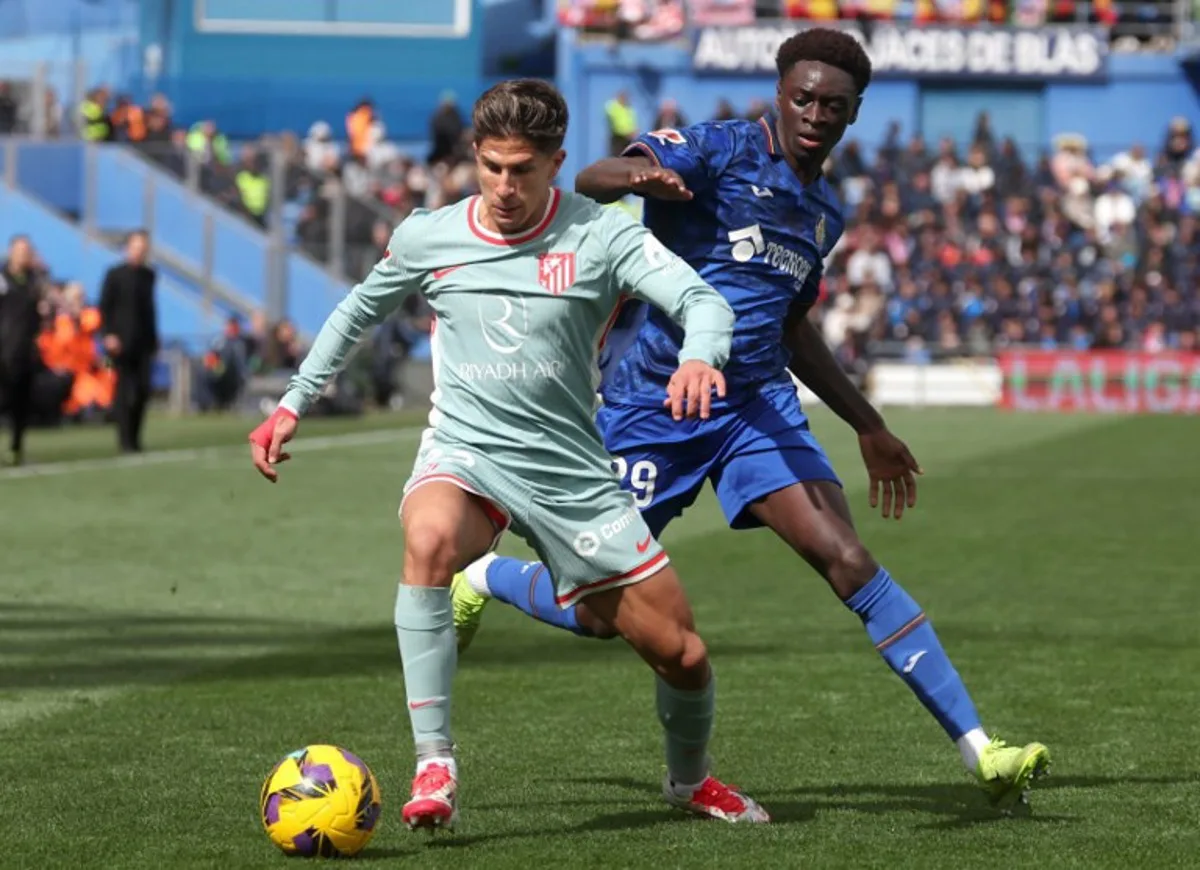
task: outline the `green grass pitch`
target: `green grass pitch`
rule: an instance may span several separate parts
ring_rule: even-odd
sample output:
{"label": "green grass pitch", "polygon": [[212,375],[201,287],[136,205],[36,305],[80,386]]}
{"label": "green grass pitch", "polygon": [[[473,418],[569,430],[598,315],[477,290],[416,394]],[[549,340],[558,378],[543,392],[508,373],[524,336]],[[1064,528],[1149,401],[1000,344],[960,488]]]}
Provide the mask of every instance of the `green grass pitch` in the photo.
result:
{"label": "green grass pitch", "polygon": [[898,524],[869,514],[856,443],[841,423],[818,411],[814,425],[846,481],[861,533],[876,555],[925,607],[992,731],[1011,741],[1043,740],[1056,756],[1052,775],[1034,795],[1031,815],[1000,818],[986,807],[939,728],[873,652],[859,625],[812,572],[766,532],[729,533],[708,494],[663,537],[689,590],[718,675],[716,773],[753,793],[775,816],[772,826],[740,828],[686,818],[660,803],[661,745],[649,673],[621,643],[575,640],[494,605],[459,671],[453,712],[463,774],[458,832],[432,839],[404,830],[397,817],[411,778],[411,740],[390,613],[403,549],[395,510],[417,441],[416,418],[306,424],[280,485],[271,487],[253,473],[244,446],[246,421],[150,421],[149,445],[176,451],[137,465],[110,462],[111,432],[33,433],[31,458],[63,462],[48,474],[0,475],[0,868],[248,868],[288,866],[262,833],[256,805],[262,778],[285,752],[309,743],[336,742],[365,758],[381,781],[384,817],[364,862],[404,867],[882,867],[1185,867],[1200,861],[1200,763],[1197,748],[1200,586],[1195,565],[1200,483],[1196,419],[1018,415],[986,411],[896,411],[889,418],[926,467],[918,508]]}

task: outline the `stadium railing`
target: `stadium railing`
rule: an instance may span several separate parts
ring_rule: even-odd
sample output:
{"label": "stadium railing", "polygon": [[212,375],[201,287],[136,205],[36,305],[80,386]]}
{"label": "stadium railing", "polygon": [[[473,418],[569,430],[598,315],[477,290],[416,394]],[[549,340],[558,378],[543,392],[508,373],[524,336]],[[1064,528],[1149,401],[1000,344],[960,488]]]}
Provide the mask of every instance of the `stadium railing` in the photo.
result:
{"label": "stadium railing", "polygon": [[90,238],[110,243],[136,227],[150,231],[157,260],[172,271],[206,305],[218,304],[228,310],[246,314],[262,308],[273,321],[288,316],[302,332],[314,333],[332,307],[349,290],[349,283],[299,252],[287,250],[282,228],[283,202],[276,197],[270,234],[159,170],[126,146],[0,137],[0,175],[10,189],[19,191],[77,224]]}
{"label": "stadium railing", "polygon": [[[0,183],[0,236],[7,238],[20,234],[28,236],[46,263],[53,278],[62,282],[79,281],[94,302],[97,298],[105,270],[120,260],[118,247],[104,239],[88,234],[81,226],[66,219],[53,209],[23,191]],[[175,270],[159,262],[159,317],[162,334],[182,339],[215,334],[230,309],[215,298],[201,296]]]}
{"label": "stadium railing", "polygon": [[[378,220],[394,226],[399,220],[399,213],[377,198],[350,194],[338,176],[310,170],[303,163],[303,153],[284,149],[282,135],[269,135],[254,143],[230,142],[229,149],[232,163],[220,173],[210,172],[194,152],[171,143],[137,143],[130,146],[162,172],[177,179],[185,188],[224,206],[229,215],[242,216],[227,196],[241,147],[249,143],[272,162],[282,159],[281,176],[285,195],[278,214],[286,245],[320,264],[335,279],[350,284],[362,277],[364,263],[371,262],[371,226]],[[73,111],[93,78],[84,62],[11,62],[0,56],[0,79],[9,84],[20,108],[18,132],[34,140],[76,141],[79,137]],[[304,205],[312,202],[320,208],[320,221],[307,227],[304,238],[297,236]],[[418,157],[411,142],[397,142],[400,156]],[[237,91],[238,82],[225,82],[226,86]],[[267,224],[273,226],[274,212]]]}

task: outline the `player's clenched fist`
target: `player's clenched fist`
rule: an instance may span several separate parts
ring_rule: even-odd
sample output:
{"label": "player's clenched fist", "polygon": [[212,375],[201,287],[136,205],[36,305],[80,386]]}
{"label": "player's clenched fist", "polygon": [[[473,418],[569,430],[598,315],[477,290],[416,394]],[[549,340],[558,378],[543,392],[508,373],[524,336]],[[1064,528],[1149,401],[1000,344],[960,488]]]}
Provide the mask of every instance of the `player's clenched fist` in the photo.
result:
{"label": "player's clenched fist", "polygon": [[726,384],[723,374],[715,368],[699,360],[688,360],[681,365],[672,376],[667,387],[668,398],[664,400],[664,405],[671,408],[672,415],[675,420],[682,420],[685,415],[690,418],[708,419],[710,415],[712,395],[715,390],[717,397],[724,398],[726,394]]}
{"label": "player's clenched fist", "polygon": [[252,431],[249,437],[253,464],[258,471],[271,482],[278,480],[278,472],[274,466],[290,459],[290,454],[282,451],[282,446],[293,438],[298,426],[297,416],[285,407],[278,407],[271,416]]}
{"label": "player's clenched fist", "polygon": [[659,167],[634,170],[630,180],[630,189],[638,195],[657,199],[679,201],[687,201],[692,199],[693,195],[680,175],[675,171]]}

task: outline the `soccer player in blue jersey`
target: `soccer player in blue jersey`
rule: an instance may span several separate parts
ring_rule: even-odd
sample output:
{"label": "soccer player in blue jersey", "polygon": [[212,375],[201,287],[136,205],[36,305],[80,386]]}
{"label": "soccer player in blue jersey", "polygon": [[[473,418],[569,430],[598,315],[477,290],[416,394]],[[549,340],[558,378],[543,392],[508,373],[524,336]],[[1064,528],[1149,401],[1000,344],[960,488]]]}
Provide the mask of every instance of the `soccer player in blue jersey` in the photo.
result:
{"label": "soccer player in blue jersey", "polygon": [[[993,803],[1004,808],[1017,803],[1049,765],[1049,750],[1039,742],[1012,748],[985,733],[973,702],[920,606],[876,561],[857,536],[839,479],[810,429],[788,369],[857,432],[870,483],[869,504],[898,519],[916,503],[918,462],[846,376],[806,314],[817,299],[823,262],[845,226],[833,191],[820,167],[858,113],[871,73],[870,61],[856,39],[837,30],[815,28],[785,40],[777,55],[778,80],[775,110],[759,121],[713,122],[643,134],[620,157],[601,160],[578,175],[576,189],[603,203],[634,193],[645,197],[645,224],[729,301],[737,317],[724,399],[715,399],[705,420],[679,420],[663,409],[667,386],[683,337],[680,328],[655,309],[626,304],[610,337],[598,422],[618,474],[655,535],[694,501],[706,479],[711,482],[732,529],[769,527],[825,578],[842,603],[861,619],[876,650],[942,726]],[[455,578],[454,600],[460,648],[469,645],[488,599],[498,598],[548,623],[588,637],[611,637],[616,633],[584,603],[562,608],[543,564],[491,556]]]}

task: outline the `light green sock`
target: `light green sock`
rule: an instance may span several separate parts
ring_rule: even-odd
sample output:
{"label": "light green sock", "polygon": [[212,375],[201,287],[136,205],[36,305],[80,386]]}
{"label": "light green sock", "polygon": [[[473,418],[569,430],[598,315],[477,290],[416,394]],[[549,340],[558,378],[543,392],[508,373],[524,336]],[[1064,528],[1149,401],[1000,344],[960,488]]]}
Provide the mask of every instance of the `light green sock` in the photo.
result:
{"label": "light green sock", "polygon": [[407,586],[402,583],[398,589],[394,618],[402,661],[408,705],[418,761],[433,757],[452,757],[453,743],[450,731],[450,704],[451,686],[457,663],[457,652],[450,589],[444,588]]}
{"label": "light green sock", "polygon": [[665,731],[667,766],[671,783],[682,786],[698,786],[707,778],[709,763],[707,748],[712,731],[715,708],[715,678],[711,676],[707,686],[699,691],[680,690],[670,687],[660,677],[657,681],[656,697],[658,717]]}

